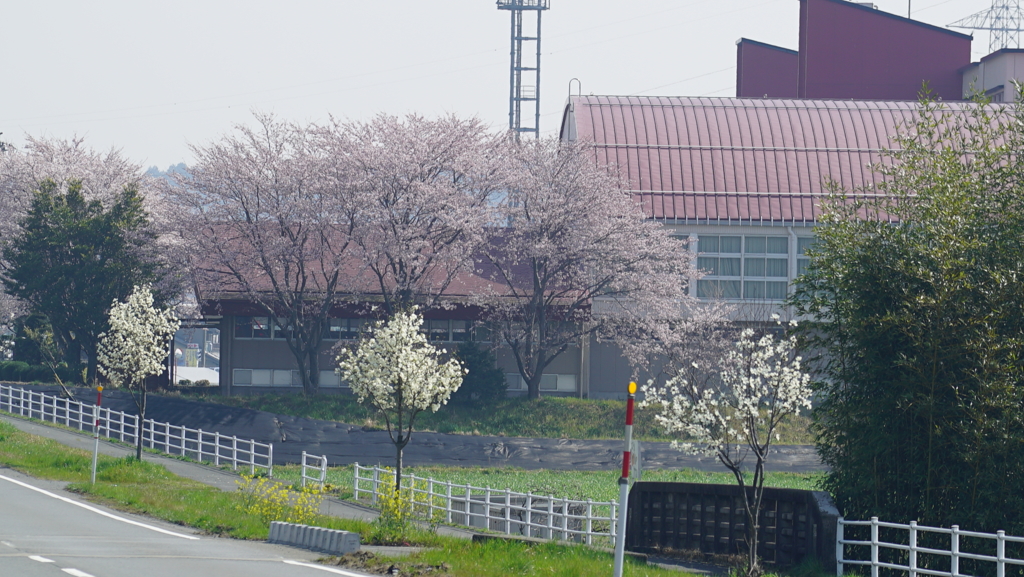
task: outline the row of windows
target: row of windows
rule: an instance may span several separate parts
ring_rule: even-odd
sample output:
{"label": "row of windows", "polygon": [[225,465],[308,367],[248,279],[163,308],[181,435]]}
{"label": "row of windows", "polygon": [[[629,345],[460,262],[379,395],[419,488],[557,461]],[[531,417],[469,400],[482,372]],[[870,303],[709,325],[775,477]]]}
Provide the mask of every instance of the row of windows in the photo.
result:
{"label": "row of windows", "polygon": [[[291,387],[301,387],[301,378],[298,370],[261,369],[233,369],[232,382],[234,386]],[[577,378],[575,374],[546,374],[541,377],[540,390],[544,391],[567,392],[576,392]],[[348,387],[334,371],[320,371],[320,386],[328,388]],[[505,374],[509,390],[517,391],[526,389],[525,383],[518,373]]]}
{"label": "row of windows", "polygon": [[[473,321],[461,320],[425,320],[423,330],[431,341],[446,342],[460,342],[467,341],[490,342],[490,332],[486,327],[474,326]],[[244,339],[286,339],[287,329],[270,323],[269,317],[249,316],[237,316],[235,320],[234,337]],[[357,339],[371,326],[371,322],[363,319],[330,319],[324,338],[330,340],[348,340]]]}
{"label": "row of windows", "polygon": [[[298,370],[256,369],[233,369],[232,382],[234,386],[257,386],[280,387],[301,387],[301,377]],[[345,386],[342,382],[339,375],[333,371],[320,371],[320,387],[340,387]]]}
{"label": "row of windows", "polygon": [[[789,272],[789,237],[780,236],[699,235],[696,248],[698,252],[697,267],[705,272],[705,277],[696,283],[696,297],[701,298],[771,300],[784,300],[787,295]],[[802,275],[810,261],[803,256],[815,240],[810,237],[797,237],[796,275]]]}
{"label": "row of windows", "polygon": [[[577,390],[577,376],[574,374],[542,374],[539,388],[541,391],[574,392]],[[525,382],[519,373],[507,373],[506,378],[509,390],[518,391],[527,389]]]}

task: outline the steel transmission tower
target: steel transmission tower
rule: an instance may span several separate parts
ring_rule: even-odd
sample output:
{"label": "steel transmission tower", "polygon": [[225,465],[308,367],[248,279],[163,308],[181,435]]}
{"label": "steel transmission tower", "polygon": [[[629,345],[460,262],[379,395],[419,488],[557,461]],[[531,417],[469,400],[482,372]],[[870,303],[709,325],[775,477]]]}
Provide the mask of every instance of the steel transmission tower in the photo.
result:
{"label": "steel transmission tower", "polygon": [[1020,7],[1020,0],[993,0],[991,8],[955,22],[948,25],[949,27],[990,31],[990,40],[989,53],[1005,48],[1019,48],[1021,25],[1024,21]]}
{"label": "steel transmission tower", "polygon": [[[540,100],[541,22],[542,11],[549,9],[549,0],[497,0],[498,9],[511,11],[511,43],[509,127],[518,138],[521,133],[532,133],[539,139]],[[536,36],[524,36],[523,19],[526,12],[536,14]],[[528,59],[524,62],[524,43],[535,42],[535,58],[531,63]],[[523,108],[533,105],[534,119],[532,126],[523,124]],[[533,85],[524,84],[524,72],[528,81],[533,72]]]}

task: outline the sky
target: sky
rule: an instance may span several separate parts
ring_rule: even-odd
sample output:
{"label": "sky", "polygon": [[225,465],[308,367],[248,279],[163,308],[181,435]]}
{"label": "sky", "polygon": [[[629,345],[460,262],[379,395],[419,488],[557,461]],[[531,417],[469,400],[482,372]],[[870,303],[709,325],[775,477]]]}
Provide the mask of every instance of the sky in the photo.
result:
{"label": "sky", "polygon": [[[115,148],[143,167],[191,163],[190,146],[205,146],[240,124],[252,124],[254,110],[299,123],[368,119],[379,113],[476,116],[498,131],[508,126],[510,16],[491,0],[294,0],[290,2],[259,0],[177,0],[173,2],[35,0],[4,3],[0,17],[0,140],[22,147],[26,135],[60,138],[82,137],[89,146],[101,150]],[[797,49],[799,0],[552,0],[542,19],[541,133],[556,135],[571,79],[574,93],[614,95],[731,96],[735,94],[735,41],[742,37]],[[940,27],[990,7],[990,0],[874,0],[880,10],[906,16],[909,3],[913,18]],[[974,32],[973,61],[987,54],[988,31]]]}

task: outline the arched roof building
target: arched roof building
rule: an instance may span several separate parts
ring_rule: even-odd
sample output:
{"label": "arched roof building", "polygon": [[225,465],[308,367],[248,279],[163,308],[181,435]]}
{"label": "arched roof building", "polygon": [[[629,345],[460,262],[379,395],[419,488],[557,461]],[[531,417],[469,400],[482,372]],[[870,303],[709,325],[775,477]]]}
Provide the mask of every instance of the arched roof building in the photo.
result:
{"label": "arched roof building", "polygon": [[[812,227],[821,215],[821,203],[832,183],[848,195],[873,195],[882,176],[873,167],[887,160],[884,151],[898,145],[892,138],[913,122],[920,109],[914,101],[808,100],[621,96],[574,96],[566,104],[560,131],[562,140],[593,142],[596,161],[617,170],[650,218],[663,222],[701,254],[697,264],[707,275],[689,289],[698,298],[720,298],[740,305],[737,320],[765,320],[772,312],[787,316],[782,303],[790,291],[792,282],[808,263],[803,254],[813,241]],[[971,103],[946,103],[954,111]]]}
{"label": "arched roof building", "polygon": [[882,149],[893,147],[892,136],[913,120],[918,103],[909,101],[790,100],[685,97],[583,96],[569,98],[559,134],[563,140],[593,142],[598,162],[616,167],[651,218],[673,224],[787,226],[811,226],[820,213],[819,202],[831,180],[852,194],[869,192],[881,176],[870,167],[883,161]]}

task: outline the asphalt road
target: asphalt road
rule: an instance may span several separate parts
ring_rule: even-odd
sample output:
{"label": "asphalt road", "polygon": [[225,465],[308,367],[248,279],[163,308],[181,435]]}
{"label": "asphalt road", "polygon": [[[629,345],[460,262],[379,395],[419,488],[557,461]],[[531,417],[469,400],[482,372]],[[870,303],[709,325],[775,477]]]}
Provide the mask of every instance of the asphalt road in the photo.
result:
{"label": "asphalt road", "polygon": [[313,561],[319,554],[260,542],[216,538],[160,521],[115,511],[83,501],[62,489],[63,484],[35,479],[0,466],[0,575],[15,577],[185,577],[318,577],[332,575],[363,577],[365,573],[316,565]]}
{"label": "asphalt road", "polygon": [[[303,451],[317,455],[326,455],[331,466],[354,463],[390,465],[394,462],[395,449],[386,431],[365,430],[361,427],[337,422],[304,418],[176,398],[151,395],[148,402],[147,417],[155,420],[274,444],[275,464],[299,463]],[[412,466],[437,465],[472,467],[517,467],[525,469],[597,470],[616,470],[621,468],[622,440],[586,440],[484,436],[415,432],[404,453],[404,464]],[[644,442],[642,446],[643,468],[648,469],[689,469],[728,472],[714,457],[685,454],[671,447],[669,442]],[[813,446],[774,446],[765,467],[769,471],[808,472],[824,470]],[[131,413],[136,413],[136,406],[126,391],[104,392],[104,406]],[[75,389],[77,397],[86,402],[94,400],[96,394],[86,389]],[[25,387],[57,394],[57,387]]]}

